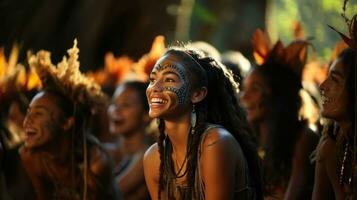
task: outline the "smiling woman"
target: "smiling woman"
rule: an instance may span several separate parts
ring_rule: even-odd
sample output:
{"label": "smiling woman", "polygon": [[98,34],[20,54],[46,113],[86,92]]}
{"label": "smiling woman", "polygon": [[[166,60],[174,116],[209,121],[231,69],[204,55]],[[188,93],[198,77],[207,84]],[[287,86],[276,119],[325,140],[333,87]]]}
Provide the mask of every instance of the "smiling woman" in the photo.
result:
{"label": "smiling woman", "polygon": [[158,119],[160,132],[159,141],[150,147],[146,152],[144,159],[144,169],[146,182],[152,199],[254,199],[262,199],[261,180],[257,153],[245,117],[236,97],[238,86],[233,80],[232,74],[226,70],[223,65],[211,57],[205,55],[201,52],[185,47],[171,47],[157,62],[150,75],[150,83],[146,92],[150,107],[149,116]]}
{"label": "smiling woman", "polygon": [[111,103],[108,109],[109,123],[109,127],[111,134],[118,136],[117,148],[115,150],[119,158],[115,166],[114,172],[117,184],[120,190],[123,195],[124,199],[136,199],[134,200],[148,199],[149,197],[148,191],[145,183],[142,159],[146,150],[152,143],[147,130],[151,120],[148,114],[149,106],[145,94],[147,83],[136,81],[127,81],[119,84],[113,96]]}
{"label": "smiling woman", "polygon": [[30,65],[35,68],[41,79],[44,87],[32,100],[30,104],[23,124],[26,136],[24,144],[20,151],[22,161],[35,189],[36,195],[38,200],[57,199],[116,199],[116,195],[112,175],[112,167],[110,157],[101,146],[96,138],[92,136],[90,123],[96,111],[104,105],[105,99],[98,86],[92,83],[79,72],[78,51],[75,45],[69,52],[70,56],[68,60],[62,61],[60,69],[52,65],[48,52],[41,51],[36,55],[32,55],[29,60]]}
{"label": "smiling woman", "polygon": [[330,67],[329,73],[327,78],[320,86],[322,98],[322,116],[331,120],[330,123],[326,124],[324,130],[324,134],[318,147],[317,162],[315,176],[316,179],[314,187],[313,200],[334,198],[339,199],[353,199],[353,189],[356,188],[356,179],[353,175],[356,171],[355,155],[356,135],[356,126],[355,122],[356,112],[356,89],[356,52],[351,48],[347,48],[339,54],[337,58]]}
{"label": "smiling woman", "polygon": [[[286,47],[279,41],[271,48],[266,49],[265,54],[260,54],[263,58],[260,65],[253,67],[246,77],[244,78],[242,90],[240,94],[241,102],[247,113],[247,118],[258,138],[259,150],[259,155],[263,160],[265,196],[266,199],[310,199],[313,186],[313,174],[314,166],[310,163],[309,156],[314,150],[318,141],[318,136],[308,127],[304,118],[299,116],[299,111],[302,106],[302,100],[299,95],[302,88],[301,79],[301,72],[304,65],[307,54],[307,42],[301,40],[292,42]],[[256,39],[260,33],[258,30],[253,37],[253,41],[260,41]]]}

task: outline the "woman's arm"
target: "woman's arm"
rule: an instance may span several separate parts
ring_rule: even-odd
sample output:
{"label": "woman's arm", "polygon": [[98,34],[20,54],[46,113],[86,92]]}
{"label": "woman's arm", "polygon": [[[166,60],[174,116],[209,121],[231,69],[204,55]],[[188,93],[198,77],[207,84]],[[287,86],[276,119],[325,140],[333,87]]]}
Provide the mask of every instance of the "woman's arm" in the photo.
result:
{"label": "woman's arm", "polygon": [[[135,154],[132,159],[130,164],[125,171],[122,172],[116,179],[117,184],[119,187],[125,199],[130,193],[135,193],[139,192],[138,189],[143,186],[145,187],[146,186],[145,182],[143,164],[143,153],[141,152],[136,154]],[[147,190],[139,190],[143,192],[141,196],[143,196],[147,195]]]}
{"label": "woman's arm", "polygon": [[[160,157],[157,143],[155,143],[146,151],[144,157],[143,162],[145,179],[151,198],[151,199],[156,200],[158,199],[159,183],[159,179]],[[160,199],[164,199],[162,193],[163,195],[163,191],[161,192],[162,198]]]}
{"label": "woman's arm", "polygon": [[295,146],[293,159],[292,160],[292,169],[287,190],[286,191],[284,197],[285,200],[289,200],[302,199],[307,197],[305,196],[311,196],[311,188],[313,184],[314,178],[314,167],[310,160],[310,156],[314,149],[315,149],[318,142],[318,136],[311,131],[307,131],[302,133]]}
{"label": "woman's arm", "polygon": [[330,167],[328,166],[332,164],[333,164],[332,159],[328,158],[332,156],[336,156],[337,155],[333,154],[333,150],[335,146],[332,140],[328,138],[324,140],[323,140],[321,145],[318,150],[318,155],[316,160],[315,175],[315,179],[313,192],[312,199],[315,200],[322,200],[335,199],[334,191],[330,176],[328,172]]}
{"label": "woman's arm", "polygon": [[88,190],[87,197],[90,199],[114,199],[118,198],[117,195],[117,188],[115,187],[113,173],[113,163],[111,158],[107,152],[103,149],[95,145],[90,149],[89,163],[89,167],[87,173],[87,180],[86,178]]}
{"label": "woman's arm", "polygon": [[205,196],[206,200],[214,200],[218,199],[222,200],[227,199],[232,199],[234,192],[236,175],[237,163],[237,159],[243,159],[241,151],[239,145],[235,140],[232,135],[225,130],[220,128],[214,128],[210,129],[202,143],[202,151],[200,161],[200,166],[202,174],[202,178],[205,186]]}

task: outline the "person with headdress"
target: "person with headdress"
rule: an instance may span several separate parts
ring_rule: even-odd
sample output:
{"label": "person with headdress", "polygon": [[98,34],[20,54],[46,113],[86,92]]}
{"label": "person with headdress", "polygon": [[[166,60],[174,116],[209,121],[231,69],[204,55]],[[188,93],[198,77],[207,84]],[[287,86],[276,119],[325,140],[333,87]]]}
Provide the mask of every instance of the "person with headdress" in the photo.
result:
{"label": "person with headdress", "polygon": [[318,141],[318,135],[312,132],[308,127],[306,121],[299,117],[299,113],[301,108],[301,101],[300,92],[302,88],[301,79],[301,73],[306,59],[308,42],[300,40],[294,41],[285,48],[279,40],[271,50],[267,38],[262,31],[257,30],[253,36],[254,53],[259,65],[252,68],[248,75],[244,79],[240,98],[243,106],[247,113],[247,118],[251,125],[258,139],[259,148],[258,151],[259,155],[263,160],[265,199],[310,199],[313,186],[313,174],[314,166],[310,163],[309,156],[315,148]]}
{"label": "person with headdress", "polygon": [[262,193],[259,160],[251,133],[243,111],[238,102],[237,96],[238,86],[234,80],[231,72],[227,70],[220,62],[200,51],[183,46],[172,46],[166,52],[156,63],[149,77],[150,83],[146,92],[150,107],[149,116],[157,119],[160,133],[158,141],[147,150],[144,157],[144,172],[147,185],[152,199],[243,199],[262,199]]}
{"label": "person with headdress", "polygon": [[79,72],[78,54],[79,50],[76,46],[76,39],[74,47],[68,51],[69,57],[64,57],[63,61],[56,67],[51,63],[50,52],[40,51],[35,55],[29,56],[29,65],[35,69],[43,84],[43,89],[35,95],[28,108],[23,124],[26,138],[24,144],[19,152],[23,163],[35,189],[37,198],[41,200],[54,199],[116,199],[117,194],[114,188],[114,183],[112,175],[112,163],[110,157],[91,132],[92,116],[106,105],[106,99],[98,86]]}
{"label": "person with headdress", "polygon": [[355,14],[351,20],[347,20],[349,29],[350,37],[339,32],[343,39],[349,47],[345,49],[341,52],[330,66],[327,79],[323,81],[320,87],[322,102],[322,106],[321,115],[327,119],[324,125],[323,135],[317,148],[315,178],[315,184],[312,199],[316,200],[329,199],[357,199],[357,174],[356,121],[356,96],[357,38],[357,14]]}

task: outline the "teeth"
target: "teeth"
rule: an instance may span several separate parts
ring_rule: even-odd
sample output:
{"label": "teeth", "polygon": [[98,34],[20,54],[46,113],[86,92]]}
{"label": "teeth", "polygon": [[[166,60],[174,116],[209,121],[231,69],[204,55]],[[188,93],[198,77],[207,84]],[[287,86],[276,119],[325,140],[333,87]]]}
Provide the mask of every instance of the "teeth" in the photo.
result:
{"label": "teeth", "polygon": [[111,123],[115,124],[119,124],[124,120],[118,119],[114,119],[110,121],[112,122]]}
{"label": "teeth", "polygon": [[26,130],[25,132],[27,137],[31,137],[36,135],[37,133],[33,130]]}
{"label": "teeth", "polygon": [[331,101],[331,99],[323,95],[321,97],[322,104],[323,104],[327,103]]}
{"label": "teeth", "polygon": [[29,128],[28,128],[24,130],[26,131],[24,132],[31,132],[29,133],[33,132],[31,133],[36,132],[36,130]]}
{"label": "teeth", "polygon": [[152,98],[151,101],[151,103],[166,103],[167,101],[163,99],[159,98]]}

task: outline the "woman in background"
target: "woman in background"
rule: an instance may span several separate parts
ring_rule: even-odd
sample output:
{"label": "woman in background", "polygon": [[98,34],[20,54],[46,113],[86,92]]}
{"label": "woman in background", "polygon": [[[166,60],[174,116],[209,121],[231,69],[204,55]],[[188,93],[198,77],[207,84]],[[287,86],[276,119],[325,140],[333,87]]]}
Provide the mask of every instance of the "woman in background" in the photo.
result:
{"label": "woman in background", "polygon": [[147,128],[151,121],[151,119],[148,114],[149,108],[145,92],[147,87],[147,83],[136,81],[127,81],[118,86],[114,94],[110,105],[108,109],[109,123],[109,128],[110,132],[118,137],[118,142],[116,151],[120,155],[119,161],[116,165],[114,172],[116,178],[116,182],[124,198],[129,200],[132,199],[149,199],[149,194],[145,183],[142,159],[145,152],[152,142],[147,133]]}
{"label": "woman in background", "polygon": [[299,113],[301,106],[300,90],[302,89],[300,73],[304,63],[300,61],[299,57],[306,47],[306,43],[300,42],[293,43],[285,49],[279,41],[269,53],[262,64],[253,68],[245,78],[243,84],[243,90],[241,93],[241,102],[247,113],[247,118],[253,128],[254,132],[258,138],[259,147],[258,152],[263,161],[263,165],[265,186],[265,199],[310,199],[313,186],[313,174],[314,166],[310,163],[309,156],[315,148],[318,141],[318,136],[309,129],[305,120],[299,118]]}

